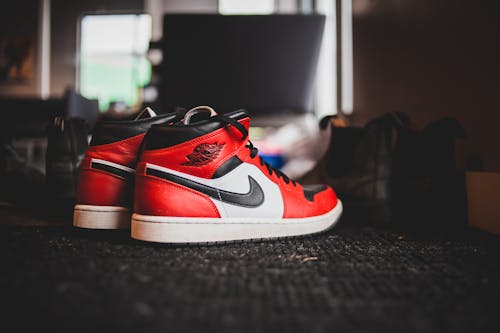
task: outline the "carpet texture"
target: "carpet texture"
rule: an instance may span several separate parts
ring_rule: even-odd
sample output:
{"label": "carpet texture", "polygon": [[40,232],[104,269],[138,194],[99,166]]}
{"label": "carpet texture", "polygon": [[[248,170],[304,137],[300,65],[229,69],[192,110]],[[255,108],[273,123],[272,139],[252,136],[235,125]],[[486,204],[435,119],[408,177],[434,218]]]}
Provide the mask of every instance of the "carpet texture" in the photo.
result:
{"label": "carpet texture", "polygon": [[190,247],[176,247],[139,242],[130,239],[127,232],[79,230],[66,226],[14,226],[0,225],[0,256],[2,271],[0,278],[4,324],[16,325],[17,331],[30,328],[73,331],[182,332],[468,332],[500,331],[500,238],[470,231],[455,237],[408,236],[401,233],[362,227],[340,226],[325,234],[296,239],[268,242]]}

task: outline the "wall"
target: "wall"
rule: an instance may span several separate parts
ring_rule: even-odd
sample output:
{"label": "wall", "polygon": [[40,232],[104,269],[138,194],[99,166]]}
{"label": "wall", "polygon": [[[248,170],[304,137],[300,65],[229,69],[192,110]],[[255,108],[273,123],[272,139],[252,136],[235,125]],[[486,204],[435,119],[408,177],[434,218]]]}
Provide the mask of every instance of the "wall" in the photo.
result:
{"label": "wall", "polygon": [[432,0],[353,0],[354,100],[354,122],[360,124],[369,119],[388,111],[406,111],[420,127],[431,121],[447,116],[456,117],[466,129],[468,136],[467,143],[459,147],[463,157],[476,153],[482,157],[486,168],[500,171],[500,154],[497,146],[500,142],[500,5],[498,1]]}
{"label": "wall", "polygon": [[[39,11],[38,0],[18,0],[16,1],[6,1],[1,4],[0,15],[0,43],[5,43],[6,40],[11,40],[14,38],[29,38],[33,44],[28,56],[27,65],[32,76],[23,82],[3,82],[0,78],[0,96],[25,96],[33,97],[39,95],[39,86],[40,74],[37,65],[37,59],[39,50],[38,37]],[[7,60],[3,54],[0,54],[0,66],[6,66]],[[0,51],[4,50],[0,44]]]}
{"label": "wall", "polygon": [[[218,13],[218,0],[92,0],[79,1],[57,0],[52,0],[51,45],[51,69],[50,92],[51,96],[59,96],[69,87],[74,87],[76,79],[77,57],[76,53],[77,47],[77,28],[79,19],[82,14],[88,12],[127,11],[143,11],[149,13],[153,19],[153,39],[161,38],[163,13]],[[293,0],[278,0],[277,5],[278,11],[282,13],[294,13],[298,4]]]}

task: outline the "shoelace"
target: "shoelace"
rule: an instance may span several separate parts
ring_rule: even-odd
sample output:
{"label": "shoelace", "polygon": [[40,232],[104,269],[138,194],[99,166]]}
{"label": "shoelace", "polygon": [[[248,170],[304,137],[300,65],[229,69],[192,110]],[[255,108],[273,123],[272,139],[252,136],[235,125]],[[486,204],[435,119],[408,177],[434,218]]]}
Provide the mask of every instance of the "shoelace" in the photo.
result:
{"label": "shoelace", "polygon": [[[277,177],[283,179],[286,184],[292,183],[294,187],[298,183],[291,179],[285,174],[279,170],[274,168],[262,159],[262,157],[258,155],[258,150],[249,140],[246,146],[250,151],[250,156],[253,160],[257,155],[259,158],[259,161],[261,165],[266,167],[268,171],[269,175],[276,173]],[[241,132],[242,136],[242,141],[248,137],[248,132],[246,128],[240,123],[234,119],[221,114],[219,114],[212,117],[212,119],[220,121],[224,123],[229,124],[233,126]]]}

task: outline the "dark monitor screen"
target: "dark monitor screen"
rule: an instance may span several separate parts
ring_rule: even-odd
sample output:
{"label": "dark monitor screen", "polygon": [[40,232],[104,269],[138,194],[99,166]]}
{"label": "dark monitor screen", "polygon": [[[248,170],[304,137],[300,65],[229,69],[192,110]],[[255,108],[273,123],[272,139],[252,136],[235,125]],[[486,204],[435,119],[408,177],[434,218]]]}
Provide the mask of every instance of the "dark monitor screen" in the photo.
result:
{"label": "dark monitor screen", "polygon": [[192,15],[166,14],[164,20],[163,57],[161,97],[163,110],[170,110],[177,106],[211,105],[224,112],[245,107],[251,114],[264,114],[276,112],[287,112],[302,113],[312,111],[312,93],[323,32],[325,18],[321,15],[268,15],[248,16]]}

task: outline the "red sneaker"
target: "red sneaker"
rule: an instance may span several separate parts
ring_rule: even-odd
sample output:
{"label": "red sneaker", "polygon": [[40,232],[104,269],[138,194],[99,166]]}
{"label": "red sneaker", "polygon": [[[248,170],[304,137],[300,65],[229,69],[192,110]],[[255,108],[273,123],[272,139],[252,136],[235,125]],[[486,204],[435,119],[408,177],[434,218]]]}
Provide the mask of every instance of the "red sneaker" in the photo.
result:
{"label": "red sneaker", "polygon": [[[147,241],[169,243],[200,243],[284,237],[317,233],[331,228],[341,216],[342,205],[331,188],[325,185],[303,186],[266,164],[257,154],[257,150],[248,139],[249,117],[243,110],[224,115],[218,115],[209,107],[198,107],[186,113],[183,123],[171,126],[155,125],[148,132],[145,138],[136,173],[134,213],[132,217],[131,236],[136,239]],[[212,116],[207,120],[192,122],[193,117],[200,112],[211,112]]]}
{"label": "red sneaker", "polygon": [[158,116],[148,107],[134,121],[104,121],[97,124],[88,150],[81,164],[78,183],[76,205],[74,209],[74,216],[73,225],[76,227],[98,229],[108,229],[129,228],[133,195],[133,181],[138,150],[146,131],[154,124],[172,121],[176,120],[176,114],[169,114]]}

